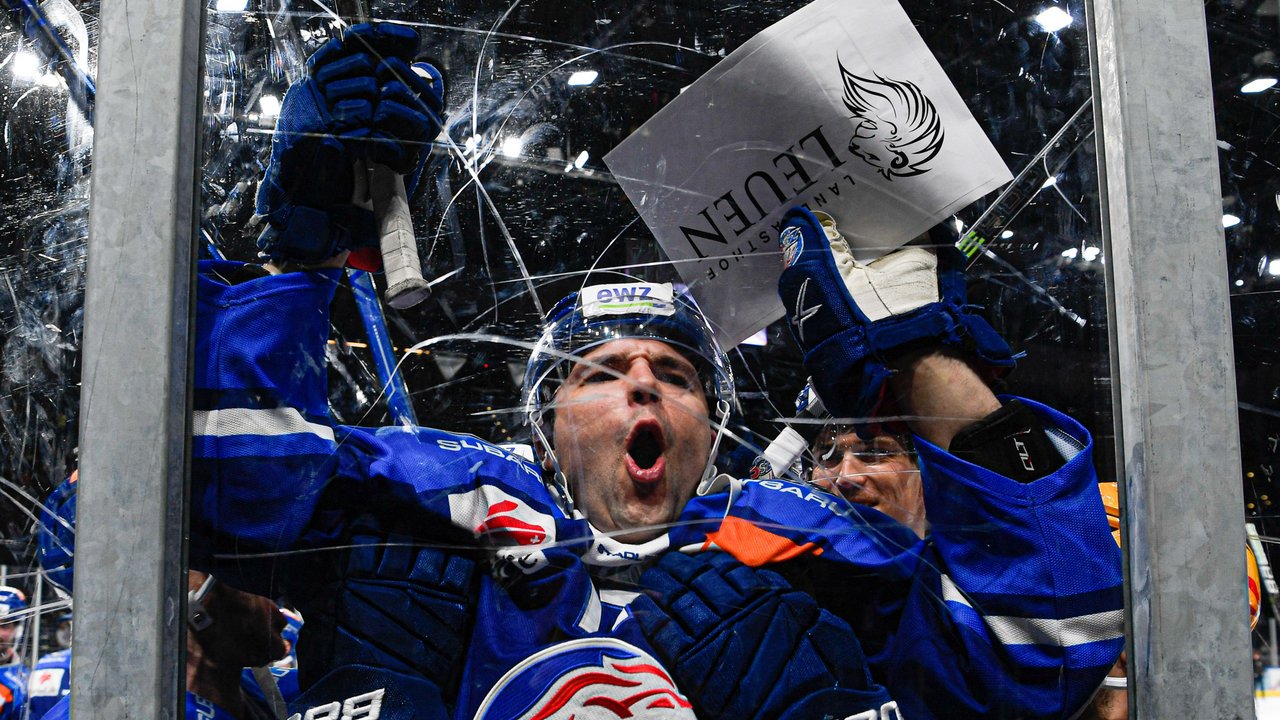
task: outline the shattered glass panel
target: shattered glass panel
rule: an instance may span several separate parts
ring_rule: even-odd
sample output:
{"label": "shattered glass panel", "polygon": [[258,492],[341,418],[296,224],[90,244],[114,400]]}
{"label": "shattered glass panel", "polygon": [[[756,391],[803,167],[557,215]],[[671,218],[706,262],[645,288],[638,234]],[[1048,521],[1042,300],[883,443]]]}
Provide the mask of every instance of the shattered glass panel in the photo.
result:
{"label": "shattered glass panel", "polygon": [[[0,694],[6,701],[5,712],[23,713],[29,702],[36,717],[67,691],[69,680],[63,649],[70,647],[70,523],[41,509],[46,500],[56,503],[75,493],[67,483],[76,466],[81,347],[92,130],[93,73],[97,62],[97,3],[48,0],[43,3],[7,3],[0,24],[0,207],[0,502]],[[28,691],[29,674],[39,661],[47,681],[35,688],[37,700]],[[49,572],[41,572],[42,560],[48,560]]]}
{"label": "shattered glass panel", "polygon": [[[469,0],[342,3],[218,0],[207,7],[200,253],[255,265],[273,252],[283,278],[231,263],[205,267],[197,329],[191,566],[302,612],[292,710],[371,707],[383,717],[460,717],[776,717],[795,704],[848,717],[897,705],[906,717],[1070,715],[1090,698],[1119,653],[1119,560],[1095,486],[1115,479],[1102,243],[1084,8],[1075,1],[902,2],[908,18],[1015,179],[945,218],[914,244],[966,250],[968,297],[953,312],[984,318],[1018,358],[1011,374],[986,361],[949,370],[978,384],[948,408],[995,391],[1034,399],[1076,419],[1094,439],[1092,457],[1073,464],[1083,434],[1058,416],[1030,409],[1007,422],[1045,425],[996,479],[933,448],[923,427],[950,415],[912,415],[913,399],[883,404],[874,440],[795,405],[813,373],[782,320],[718,355],[679,301],[602,313],[556,302],[585,286],[628,279],[697,290],[707,272],[680,274],[603,158],[745,42],[807,5],[799,0],[552,3]],[[376,172],[351,169],[352,158],[393,157],[383,143],[407,126],[361,119],[362,107],[338,99],[387,98],[389,83],[423,87],[380,68],[393,44],[336,51],[357,61],[342,67],[327,56],[363,17],[416,30],[422,46],[402,59],[427,61],[443,71],[442,129],[406,176],[413,242],[430,297],[402,310],[381,299],[387,279],[355,270],[292,272],[325,259],[329,250],[303,257],[327,236],[361,237],[370,218],[346,199]],[[1031,489],[1065,481],[1074,472],[1072,509],[1029,501]],[[758,460],[788,426],[800,447],[776,468]],[[875,129],[852,121],[827,154],[853,153],[852,133],[889,137],[882,115]],[[323,71],[376,81],[339,87],[305,64],[319,50]],[[956,330],[960,356],[974,358],[981,340]],[[833,210],[836,188],[810,196],[810,210]],[[784,262],[775,227],[758,249]],[[753,111],[786,118],[788,107],[769,104]],[[697,112],[686,121],[690,137],[702,130]],[[898,347],[891,365],[924,345]],[[1040,486],[1007,479],[1026,470]],[[281,191],[259,193],[266,173]],[[747,138],[774,147],[794,140]]]}

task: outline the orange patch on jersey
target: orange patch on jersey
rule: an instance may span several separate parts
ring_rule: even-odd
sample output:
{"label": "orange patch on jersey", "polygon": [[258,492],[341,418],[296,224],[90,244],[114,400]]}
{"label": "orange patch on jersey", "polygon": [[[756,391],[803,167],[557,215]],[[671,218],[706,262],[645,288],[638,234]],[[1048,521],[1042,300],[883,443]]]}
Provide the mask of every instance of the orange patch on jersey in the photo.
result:
{"label": "orange patch on jersey", "polygon": [[717,531],[709,533],[703,547],[704,551],[712,545],[730,554],[748,566],[757,567],[808,555],[822,555],[823,549],[813,542],[798,544],[787,538],[780,536],[740,518],[729,517],[724,519]]}

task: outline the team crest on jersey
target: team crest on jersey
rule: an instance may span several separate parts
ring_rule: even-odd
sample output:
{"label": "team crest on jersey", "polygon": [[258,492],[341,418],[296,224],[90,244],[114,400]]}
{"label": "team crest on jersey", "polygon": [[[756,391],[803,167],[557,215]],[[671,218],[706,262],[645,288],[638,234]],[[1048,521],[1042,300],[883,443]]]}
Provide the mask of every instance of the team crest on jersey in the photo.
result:
{"label": "team crest on jersey", "polygon": [[876,74],[875,78],[863,78],[849,71],[837,59],[845,90],[843,101],[857,123],[848,147],[849,151],[875,169],[887,180],[924,174],[930,169],[925,165],[941,151],[945,134],[938,111],[932,102],[913,82],[888,79]]}
{"label": "team crest on jersey", "polygon": [[555,539],[555,522],[552,516],[538,511],[522,500],[493,485],[483,485],[477,489],[448,496],[451,517],[455,525],[465,528],[499,546],[538,546]]}
{"label": "team crest on jersey", "polygon": [[65,672],[64,668],[40,668],[33,672],[29,681],[28,690],[30,697],[57,697],[60,693]]}
{"label": "team crest on jersey", "polygon": [[619,718],[644,718],[648,720],[688,720],[696,717],[688,700],[679,692],[670,676],[657,660],[643,650],[615,638],[583,638],[562,643],[534,654],[506,673],[488,695],[475,716],[476,720],[615,720]]}
{"label": "team crest on jersey", "polygon": [[803,250],[803,236],[799,227],[790,224],[782,230],[779,236],[779,245],[781,249],[784,269],[794,265]]}

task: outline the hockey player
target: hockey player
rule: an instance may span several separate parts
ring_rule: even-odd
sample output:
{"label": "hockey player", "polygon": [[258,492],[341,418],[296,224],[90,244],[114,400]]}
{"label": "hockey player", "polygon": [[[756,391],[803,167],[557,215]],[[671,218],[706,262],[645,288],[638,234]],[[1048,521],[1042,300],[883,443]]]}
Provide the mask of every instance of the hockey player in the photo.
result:
{"label": "hockey player", "polygon": [[23,592],[17,588],[9,586],[0,586],[0,720],[21,720],[24,716],[28,669],[17,652],[28,612],[28,606]]}
{"label": "hockey player", "polygon": [[811,482],[823,489],[840,495],[849,501],[877,509],[912,529],[920,537],[924,537],[927,526],[920,472],[914,458],[914,448],[909,438],[886,432],[876,432],[869,438],[862,438],[853,426],[831,424],[821,431],[812,449],[813,466],[811,472]]}
{"label": "hockey player", "polygon": [[[328,417],[324,356],[328,304],[347,254],[373,241],[346,185],[316,187],[315,178],[342,178],[361,157],[412,173],[440,120],[440,74],[410,71],[417,38],[400,26],[356,27],[312,56],[309,76],[286,96],[259,207],[272,225],[260,241],[274,275],[258,278],[236,263],[202,263],[198,301],[192,562],[260,592],[285,590],[308,618],[299,643],[300,713],[354,718],[685,717],[713,718],[1069,717],[1092,693],[1120,650],[1121,601],[1118,557],[1093,486],[1088,434],[1072,420],[1034,403],[1000,403],[969,364],[1011,365],[1009,348],[965,305],[961,275],[927,254],[865,272],[805,211],[792,214],[783,233],[790,252],[780,291],[820,394],[840,415],[866,412],[890,385],[914,417],[930,510],[943,521],[929,544],[880,513],[782,481],[745,482],[716,473],[712,462],[734,399],[730,369],[697,308],[662,284],[588,286],[553,309],[530,361],[524,406],[541,447],[537,466],[476,438],[425,428],[336,427]],[[1010,428],[1034,457],[1033,468],[1005,474]],[[894,300],[890,307],[864,306],[878,292]]]}
{"label": "hockey player", "polygon": [[71,648],[67,647],[45,655],[39,659],[28,680],[28,699],[27,720],[40,720],[50,711],[53,706],[70,693]]}

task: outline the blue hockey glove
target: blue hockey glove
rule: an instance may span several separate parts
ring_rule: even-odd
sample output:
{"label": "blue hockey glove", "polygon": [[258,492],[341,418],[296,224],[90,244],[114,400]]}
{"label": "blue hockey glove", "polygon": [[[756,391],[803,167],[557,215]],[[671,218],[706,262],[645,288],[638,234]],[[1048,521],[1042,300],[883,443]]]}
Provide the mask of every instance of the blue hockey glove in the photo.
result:
{"label": "blue hockey glove", "polygon": [[726,553],[706,552],[691,556],[671,551],[641,577],[645,592],[629,606],[645,635],[692,703],[699,718],[770,719],[848,717],[859,713],[893,705],[886,691],[872,680],[859,642],[847,623],[823,609],[807,594],[794,590],[775,572],[749,568]]}
{"label": "blue hockey glove", "polygon": [[[443,113],[443,81],[439,71],[426,63],[411,63],[421,43],[414,29],[389,23],[352,26],[343,37],[330,40],[308,59],[308,76],[287,91],[273,137],[270,163],[259,189],[256,209],[269,223],[257,242],[264,259],[315,264],[345,249],[376,248],[379,240],[373,214],[354,197],[356,161],[368,166],[384,165],[405,176],[406,190],[411,194],[429,152],[430,141],[439,134]],[[375,252],[357,266],[367,269],[376,256]]]}
{"label": "blue hockey glove", "polygon": [[361,523],[350,537],[350,548],[338,562],[317,555],[316,566],[295,569],[306,576],[307,595],[296,600],[306,619],[297,646],[300,681],[306,688],[295,704],[299,708],[313,707],[382,689],[383,720],[416,720],[447,717],[445,707],[455,699],[467,649],[477,590],[477,563],[464,555],[427,546],[406,536],[391,534]]}
{"label": "blue hockey glove", "polygon": [[836,417],[864,417],[873,413],[882,399],[892,360],[907,350],[932,344],[954,345],[999,374],[1013,367],[1016,359],[1009,347],[984,318],[972,312],[966,298],[963,256],[952,247],[939,248],[937,252],[917,247],[904,248],[865,264],[857,262],[831,222],[826,230],[818,217],[803,207],[788,211],[779,238],[785,265],[779,283],[779,293],[786,310],[787,323],[804,354],[804,364],[825,407]]}

